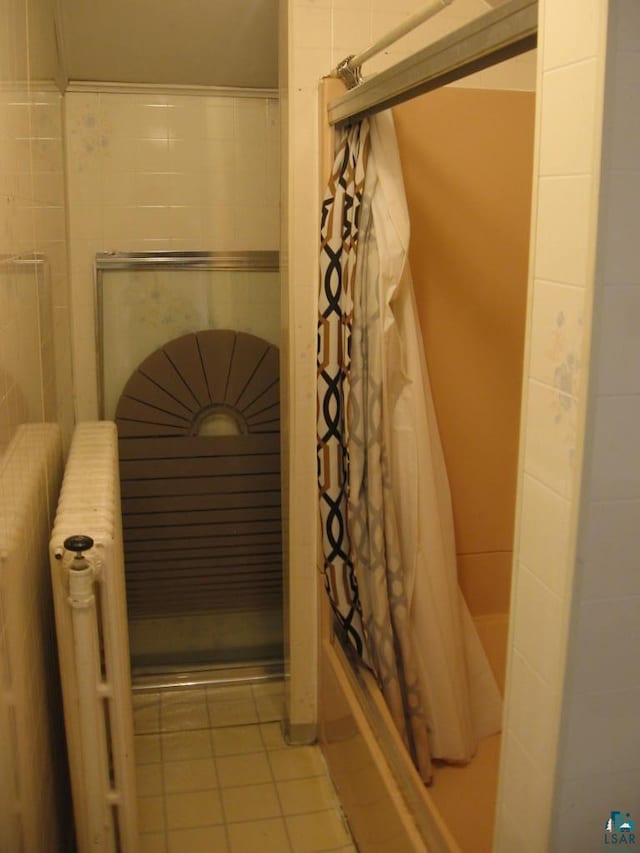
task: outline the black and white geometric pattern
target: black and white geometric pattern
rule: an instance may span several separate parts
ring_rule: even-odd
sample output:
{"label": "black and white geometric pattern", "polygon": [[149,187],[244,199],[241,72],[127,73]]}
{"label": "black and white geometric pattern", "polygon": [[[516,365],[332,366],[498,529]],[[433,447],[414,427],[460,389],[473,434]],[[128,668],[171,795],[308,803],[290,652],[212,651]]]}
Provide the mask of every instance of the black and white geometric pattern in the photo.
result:
{"label": "black and white geometric pattern", "polygon": [[335,615],[347,638],[366,663],[367,657],[357,582],[351,558],[347,516],[349,471],[348,427],[353,299],[359,219],[368,147],[368,123],[364,122],[349,128],[341,138],[322,208],[320,265],[321,269],[318,325],[317,458],[325,585]]}

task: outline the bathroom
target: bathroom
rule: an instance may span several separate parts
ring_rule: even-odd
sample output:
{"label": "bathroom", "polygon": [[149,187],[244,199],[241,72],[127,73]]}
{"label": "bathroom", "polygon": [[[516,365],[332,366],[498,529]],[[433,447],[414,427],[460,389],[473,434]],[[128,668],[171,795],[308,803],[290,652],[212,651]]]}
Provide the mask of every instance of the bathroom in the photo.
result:
{"label": "bathroom", "polygon": [[[637,81],[640,77],[640,14],[634,0],[540,0],[531,254],[518,477],[508,665],[495,839],[495,850],[599,850],[606,818],[614,808],[636,814],[640,808],[637,717],[640,675],[633,653],[638,632],[638,503],[640,495],[637,443],[639,408],[637,322],[640,311],[637,242],[633,226],[639,210]],[[2,3],[4,97],[2,101],[2,260],[46,255],[53,311],[42,310],[38,328],[20,280],[38,286],[43,266],[12,268],[3,276],[1,434],[3,450],[20,424],[35,421],[58,422],[67,444],[74,420],[96,416],[83,369],[95,359],[85,323],[92,310],[92,290],[77,287],[77,274],[85,275],[76,251],[84,241],[86,251],[166,249],[167,233],[177,250],[229,248],[195,240],[186,212],[179,223],[160,211],[140,245],[93,247],[95,220],[73,203],[95,209],[95,187],[64,174],[64,113],[89,95],[88,90],[59,94],[65,77],[56,60],[53,2]],[[281,250],[282,286],[281,329],[287,666],[285,727],[292,742],[310,742],[316,734],[319,705],[316,663],[320,656],[316,529],[306,521],[316,517],[315,424],[315,343],[318,221],[320,196],[318,82],[339,60],[369,43],[416,8],[415,2],[282,2],[278,11],[279,79],[273,78],[264,128],[280,136],[281,176],[279,229],[265,209],[259,245],[230,247]],[[488,3],[456,0],[449,9],[392,49],[380,62],[391,62],[490,8]],[[561,315],[577,370],[568,389],[549,341]],[[35,342],[41,354],[43,379],[30,356]],[[172,81],[161,80],[158,95],[166,99]],[[32,687],[34,723],[41,693]],[[44,493],[33,514],[47,512]],[[224,214],[215,233],[226,239]],[[59,764],[44,768],[47,779]]]}

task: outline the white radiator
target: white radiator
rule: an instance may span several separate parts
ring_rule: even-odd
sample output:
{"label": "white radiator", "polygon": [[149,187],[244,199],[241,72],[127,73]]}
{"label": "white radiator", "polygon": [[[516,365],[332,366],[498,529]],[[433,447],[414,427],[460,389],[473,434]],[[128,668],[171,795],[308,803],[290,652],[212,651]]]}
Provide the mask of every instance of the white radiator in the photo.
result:
{"label": "white radiator", "polygon": [[53,634],[53,611],[46,550],[52,515],[49,510],[54,504],[60,484],[62,461],[60,433],[55,424],[27,424],[18,427],[10,444],[0,456],[0,851],[8,853],[65,849],[65,823],[68,819],[61,787],[64,783],[64,761],[58,745],[62,742],[62,715],[56,688],[57,672]]}
{"label": "white radiator", "polygon": [[[112,422],[82,423],[76,427],[66,467],[50,544],[50,553],[59,658],[78,849],[79,853],[94,851],[138,853],[138,842],[132,704],[120,502],[116,427]],[[94,544],[80,556],[65,548],[65,539],[79,535],[92,537]]]}

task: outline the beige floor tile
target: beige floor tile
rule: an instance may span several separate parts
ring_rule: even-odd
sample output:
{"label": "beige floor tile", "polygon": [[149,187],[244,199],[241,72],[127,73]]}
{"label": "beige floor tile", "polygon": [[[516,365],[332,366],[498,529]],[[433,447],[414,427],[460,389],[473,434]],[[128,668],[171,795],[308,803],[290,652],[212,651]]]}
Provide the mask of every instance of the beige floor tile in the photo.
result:
{"label": "beige floor tile", "polygon": [[162,757],[160,736],[157,734],[147,734],[143,735],[136,735],[134,739],[134,747],[136,764],[141,765],[160,762]]}
{"label": "beige floor tile", "polygon": [[268,755],[273,773],[273,778],[277,781],[284,781],[322,775],[326,773],[319,747],[309,746],[305,747],[288,747],[284,749],[268,751]]}
{"label": "beige floor tile", "polygon": [[209,728],[209,716],[205,699],[201,701],[195,701],[185,700],[168,704],[162,704],[160,718],[160,727],[163,732],[172,731],[182,731]]}
{"label": "beige floor tile", "polygon": [[164,802],[162,796],[155,796],[151,797],[138,797],[138,809],[139,827],[141,833],[156,833],[165,829]]}
{"label": "beige floor tile", "polygon": [[206,691],[207,701],[221,702],[241,700],[249,701],[253,699],[253,694],[251,685],[243,684],[241,685],[233,685],[218,687],[207,687]]}
{"label": "beige floor tile", "polygon": [[282,749],[287,746],[282,733],[280,722],[273,721],[275,722],[260,723],[259,728],[265,748],[269,750],[274,749]]}
{"label": "beige floor tile", "polygon": [[174,793],[212,789],[217,787],[217,778],[213,758],[203,758],[201,759],[191,759],[183,761],[167,762],[163,765],[164,775],[164,785],[166,793]]}
{"label": "beige floor tile", "polygon": [[225,829],[221,826],[214,827],[203,827],[175,830],[170,831],[168,835],[168,853],[228,853]]}
{"label": "beige floor tile", "polygon": [[201,791],[167,794],[166,799],[167,824],[169,829],[178,829],[216,825],[223,823],[223,816],[219,792],[215,790]]}
{"label": "beige floor tile", "polygon": [[262,751],[264,747],[258,726],[253,724],[243,726],[230,726],[212,729],[212,739],[214,755],[219,756]]}
{"label": "beige floor tile", "polygon": [[144,833],[140,835],[140,853],[167,853],[166,836],[164,832],[158,833]]}
{"label": "beige floor tile", "polygon": [[226,701],[208,700],[209,717],[212,727],[244,725],[249,724],[253,724],[258,722],[258,715],[255,703],[252,697],[248,699],[242,699]]}
{"label": "beige floor tile", "polygon": [[292,816],[285,818],[288,833],[294,853],[317,853],[330,850],[349,844],[351,840],[338,811],[334,809],[302,815]]}
{"label": "beige floor tile", "polygon": [[293,815],[338,808],[338,802],[332,784],[326,776],[317,776],[309,778],[278,782],[277,789],[284,815]]}
{"label": "beige floor tile", "polygon": [[207,690],[203,687],[189,687],[185,688],[174,688],[161,691],[161,704],[164,709],[173,704],[196,703],[206,702]]}
{"label": "beige floor tile", "polygon": [[143,691],[141,692],[132,692],[132,705],[133,709],[144,708],[154,705],[159,705],[162,695],[160,691]]}
{"label": "beige floor tile", "polygon": [[273,819],[263,820],[245,823],[229,824],[227,830],[230,847],[230,853],[288,853],[291,849],[289,844],[283,819],[278,817]]}
{"label": "beige floor tile", "polygon": [[163,794],[163,784],[162,765],[158,763],[152,764],[138,765],[136,768],[136,787],[138,796],[143,797]]}
{"label": "beige floor tile", "polygon": [[164,762],[203,758],[213,756],[209,731],[204,730],[198,731],[172,732],[162,733],[162,754]]}
{"label": "beige floor tile", "polygon": [[144,693],[142,694],[134,694],[132,698],[133,710],[134,730],[136,734],[141,734],[159,732],[160,716],[160,701],[159,694],[155,693],[148,694]]}
{"label": "beige floor tile", "polygon": [[280,680],[274,681],[252,684],[252,692],[255,699],[267,696],[284,696],[284,682]]}
{"label": "beige floor tile", "polygon": [[228,788],[222,789],[221,794],[226,823],[243,822],[280,816],[282,812],[274,783],[267,783],[259,785],[251,785],[235,788]]}
{"label": "beige floor tile", "polygon": [[234,787],[259,784],[273,781],[265,751],[240,755],[228,756],[223,756],[216,758],[216,766],[220,787]]}
{"label": "beige floor tile", "polygon": [[275,694],[260,697],[255,700],[259,721],[264,722],[273,721],[282,719],[284,714],[284,695]]}

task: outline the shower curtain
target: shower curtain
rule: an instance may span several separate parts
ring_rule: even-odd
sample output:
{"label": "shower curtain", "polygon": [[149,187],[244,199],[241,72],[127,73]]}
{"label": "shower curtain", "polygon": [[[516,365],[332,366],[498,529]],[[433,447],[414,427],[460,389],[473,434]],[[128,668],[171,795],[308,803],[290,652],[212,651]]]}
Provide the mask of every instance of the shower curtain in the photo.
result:
{"label": "shower curtain", "polygon": [[322,212],[318,355],[318,470],[326,588],[338,623],[377,678],[393,718],[424,781],[432,781],[432,758],[461,763],[471,759],[480,738],[499,731],[502,699],[458,585],[450,494],[418,323],[408,262],[409,222],[392,115],[385,113],[357,124],[342,134]]}

